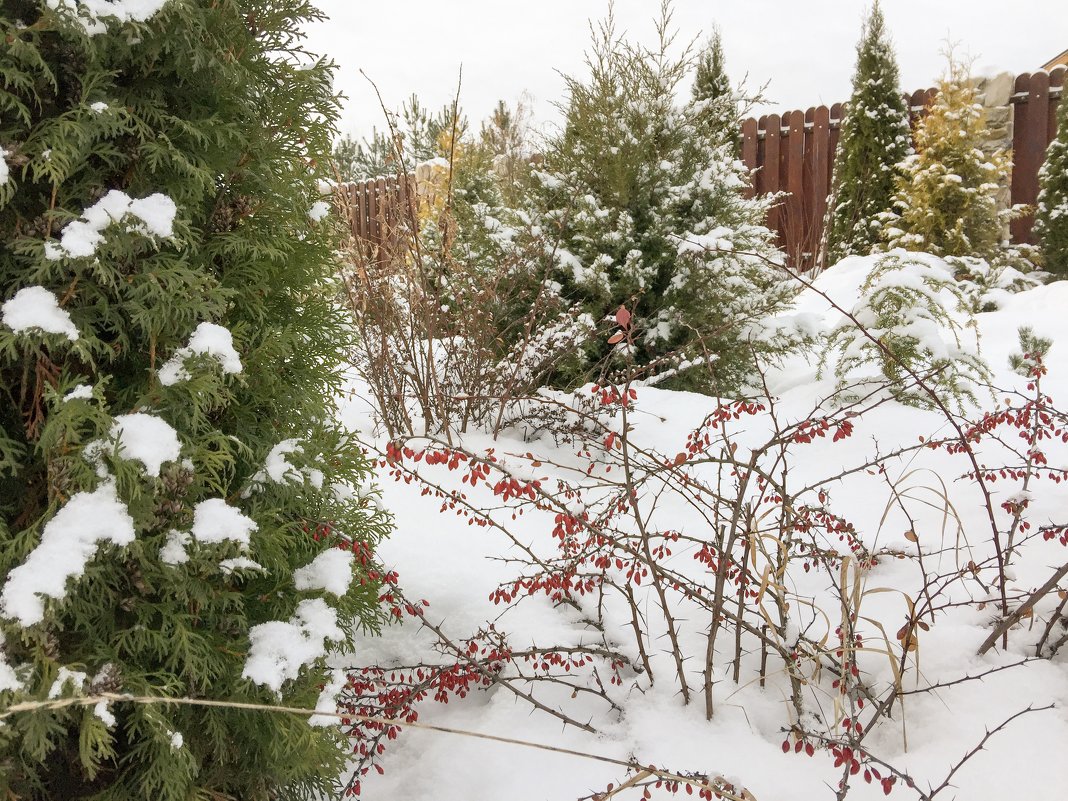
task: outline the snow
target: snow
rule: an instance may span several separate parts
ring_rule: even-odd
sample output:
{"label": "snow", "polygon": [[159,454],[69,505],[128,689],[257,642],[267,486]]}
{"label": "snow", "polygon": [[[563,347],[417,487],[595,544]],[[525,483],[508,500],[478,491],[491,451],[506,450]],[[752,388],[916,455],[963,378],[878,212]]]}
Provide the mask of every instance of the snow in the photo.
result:
{"label": "snow", "polygon": [[325,201],[316,201],[309,210],[309,216],[313,221],[318,222],[328,216],[332,208],[331,204]]}
{"label": "snow", "polygon": [[8,663],[4,647],[5,641],[4,633],[0,632],[0,693],[11,690],[19,690],[22,686],[22,682],[20,682],[14,668]]}
{"label": "snow", "polygon": [[0,317],[5,325],[16,333],[39,331],[62,335],[73,342],[79,339],[79,333],[68,312],[61,308],[55,295],[50,291],[40,286],[29,286],[21,289],[0,308]]}
{"label": "snow", "polygon": [[165,6],[168,0],[78,0],[77,5],[70,0],[46,0],[46,5],[51,9],[73,16],[89,35],[95,35],[106,32],[107,28],[104,20],[114,19],[122,23],[147,21]]}
{"label": "snow", "polygon": [[97,703],[93,708],[93,714],[103,722],[108,729],[113,728],[116,724],[116,719],[109,709],[109,702],[104,700]]}
{"label": "snow", "polygon": [[172,530],[168,533],[168,538],[159,555],[161,561],[165,564],[176,566],[188,562],[189,558],[186,547],[192,540],[190,533]]}
{"label": "snow", "polygon": [[214,498],[199,502],[194,508],[194,518],[190,533],[192,538],[202,543],[220,543],[226,541],[234,541],[247,548],[250,542],[250,534],[257,529],[257,524],[237,509],[227,504],[224,499]]}
{"label": "snow", "polygon": [[263,566],[248,557],[236,557],[223,560],[219,564],[219,568],[224,575],[229,575],[239,570],[264,571]]}
{"label": "snow", "polygon": [[323,590],[339,597],[347,593],[353,577],[354,554],[350,551],[332,548],[321,553],[310,563],[294,572],[294,584],[298,590]]}
{"label": "snow", "polygon": [[275,445],[269,453],[265,461],[264,473],[272,481],[276,483],[285,483],[294,479],[299,480],[297,470],[287,461],[286,456],[293,453],[302,453],[303,449],[299,444],[299,439],[286,439]]}
{"label": "snow", "polygon": [[58,671],[57,676],[50,688],[46,698],[51,699],[61,698],[68,685],[71,685],[75,694],[81,694],[84,690],[85,685],[88,680],[88,675],[84,672],[70,669],[65,666],[61,666]]}
{"label": "snow", "polygon": [[111,437],[117,439],[118,457],[125,460],[139,461],[149,475],[159,476],[163,463],[177,461],[180,455],[181,445],[176,432],[167,422],[156,416],[144,413],[132,413],[115,417],[110,433]]}
{"label": "snow", "polygon": [[[519,701],[501,683],[440,705],[429,699],[418,707],[421,722],[529,740],[679,770],[731,774],[758,799],[833,797],[841,773],[825,750],[810,758],[782,753],[783,729],[793,722],[787,702],[789,683],[777,664],[762,688],[756,678],[761,653],[757,639],[744,632],[741,681],[731,678],[731,641],[715,674],[716,713],[706,722],[700,696],[686,707],[679,696],[666,636],[650,622],[649,649],[656,682],[626,665],[622,685],[607,691],[623,710],[616,714],[591,695],[520,680],[545,703],[597,728],[596,734],[580,731]],[[407,599],[428,599],[427,617],[458,643],[493,624],[514,647],[610,643],[638,664],[626,608],[613,593],[577,599],[577,608],[537,595],[499,606],[487,599],[501,585],[510,587],[528,548],[545,560],[560,558],[551,515],[528,508],[517,520],[490,490],[460,482],[466,474],[419,464],[415,468],[449,492],[455,490],[518,536],[514,542],[493,529],[470,526],[417,482],[396,481],[381,467],[382,505],[395,515],[395,531],[375,552],[387,570],[396,570]],[[1068,742],[1068,664],[1062,655],[905,698],[902,710],[873,730],[864,745],[915,777],[921,787],[938,786],[948,770],[992,728],[1020,709],[1055,702],[1059,708],[1018,719],[954,775],[951,795],[975,801],[1020,797],[1054,801],[1068,781],[1062,743]],[[922,550],[928,572],[956,576],[955,541],[977,562],[990,556],[980,495],[960,457],[927,448],[886,460],[887,474],[913,518],[918,544],[902,535],[912,529],[882,476],[862,472],[827,482],[842,470],[925,437],[948,434],[943,416],[889,400],[856,419],[857,434],[839,442],[820,440],[791,449],[791,480],[798,487],[824,481],[836,511],[854,524],[868,549]],[[363,776],[364,797],[480,801],[502,798],[577,798],[622,781],[623,770],[574,758],[408,728],[382,754],[383,775]],[[1011,634],[1008,650],[975,654],[997,613],[969,606],[956,587],[907,664],[903,687],[912,690],[1005,666],[1029,655],[1056,602],[1048,598],[1032,622]],[[981,352],[998,386],[1024,389],[1007,364],[1022,324],[1054,342],[1041,389],[1068,405],[1068,363],[1059,350],[1068,339],[1068,281],[1003,295],[1001,308],[975,316]],[[584,485],[595,498],[617,474],[597,471],[583,484],[586,461],[551,433],[506,432],[495,441],[480,432],[462,435],[463,446],[478,454],[492,447],[501,463],[521,479],[540,477]],[[860,293],[877,260],[854,256],[822,272],[792,306],[765,326],[825,337],[839,324],[843,309],[863,311]],[[630,423],[634,445],[671,459],[717,404],[702,395],[640,387]],[[862,578],[863,617],[884,626],[891,641],[908,612],[903,594],[917,599],[923,576],[914,559],[881,558]],[[809,419],[835,390],[834,369],[820,379],[818,351],[769,370],[768,377],[779,422]],[[407,617],[378,636],[359,636],[346,665],[398,666],[452,663],[436,650],[437,637]],[[640,496],[649,523],[706,537],[709,526],[671,491],[657,484]],[[837,576],[792,565],[783,580],[806,610],[813,605],[832,614],[829,636],[838,620]],[[1014,592],[1024,596],[1067,558],[1061,545],[1032,541],[1016,555]],[[699,688],[708,617],[672,596],[692,684]],[[1029,518],[1039,524],[1064,520],[1068,486],[1045,481],[1029,489]],[[730,421],[738,459],[746,460],[773,430],[770,412]],[[881,692],[895,681],[876,629],[857,659],[864,680]],[[364,387],[354,381],[340,415],[346,426],[385,448],[365,410]],[[658,595],[644,582],[634,589],[638,609],[648,622],[661,616]],[[837,700],[816,683],[810,713],[833,719]],[[818,614],[800,613],[787,638],[823,630]],[[848,797],[861,801],[884,798],[882,787],[853,781]],[[994,483],[995,504],[1024,498],[1016,481]],[[668,564],[692,572],[694,544],[679,544]],[[1068,446],[1057,441],[1043,447],[1052,464],[1068,465]],[[1001,464],[1000,443],[984,441],[984,462]],[[944,520],[938,493],[945,493],[961,521]],[[606,609],[604,630],[589,624],[602,601]],[[717,480],[712,465],[694,468],[706,483]],[[598,684],[587,666],[579,685],[596,691]],[[886,279],[916,288],[917,274]],[[938,276],[935,257],[919,261]],[[501,676],[518,680],[510,664]]]}
{"label": "snow", "polygon": [[319,714],[311,716],[308,721],[309,725],[313,727],[329,727],[338,725],[338,707],[337,698],[347,683],[347,674],[342,670],[335,669],[330,672],[330,677],[320,694],[314,708]]}
{"label": "snow", "polygon": [[[165,564],[176,566],[187,563],[190,559],[186,549],[194,540],[206,544],[217,544],[227,542],[236,542],[244,552],[249,549],[251,533],[257,530],[257,524],[239,510],[227,504],[224,499],[214,498],[200,502],[195,506],[192,526],[190,532],[171,530],[164,545],[160,550],[160,560]],[[218,565],[223,574],[230,574],[237,570],[263,570],[263,566],[246,556],[223,559]]]}
{"label": "snow", "polygon": [[96,113],[102,113],[109,108],[108,104],[100,101],[96,101],[90,105],[90,109]]}
{"label": "snow", "polygon": [[40,542],[23,563],[10,570],[0,598],[0,610],[5,616],[16,619],[22,626],[31,626],[44,620],[44,598],[60,599],[65,598],[68,579],[82,577],[88,562],[103,542],[122,547],[132,543],[135,537],[134,523],[125,505],[118,499],[114,482],[107,481],[93,491],[75,493],[44,527]]}
{"label": "snow", "polygon": [[185,367],[185,360],[195,355],[204,355],[212,357],[217,361],[225,374],[240,374],[243,368],[240,358],[233,345],[232,333],[223,326],[208,322],[201,322],[191,335],[186,346],[176,351],[172,356],[160,369],[158,374],[161,385],[168,386],[191,379],[191,375]]}
{"label": "snow", "polygon": [[93,389],[92,385],[84,384],[79,384],[75,387],[63,397],[63,401],[67,402],[78,399],[88,400],[92,398]]}
{"label": "snow", "polygon": [[299,439],[293,438],[281,441],[273,447],[266,457],[263,468],[255,473],[250,479],[249,484],[242,492],[242,498],[250,497],[252,493],[261,490],[265,482],[269,481],[278,484],[300,483],[306,481],[317,489],[321,489],[324,481],[324,475],[321,470],[308,466],[299,469],[290,462],[287,457],[293,454],[303,454],[304,450]]}
{"label": "snow", "polygon": [[242,676],[279,693],[284,682],[297,678],[304,667],[312,664],[326,655],[328,642],[341,642],[345,636],[338,624],[336,611],[323,600],[318,598],[302,600],[289,621],[273,621],[253,626],[249,633],[250,645]]}
{"label": "snow", "polygon": [[59,242],[45,242],[45,257],[51,260],[92,257],[105,240],[103,233],[113,223],[122,222],[128,215],[140,222],[127,224],[127,230],[163,238],[173,237],[173,224],[177,211],[174,201],[165,194],[156,193],[141,199],[134,199],[120,190],[110,190],[93,205],[85,209],[81,218],[70,223],[63,229]]}
{"label": "snow", "polygon": [[0,186],[4,186],[10,179],[10,173],[8,164],[6,160],[7,152],[3,147],[0,147]]}
{"label": "snow", "polygon": [[172,732],[169,740],[170,746],[173,750],[177,750],[183,747],[184,743],[184,736],[179,732]]}

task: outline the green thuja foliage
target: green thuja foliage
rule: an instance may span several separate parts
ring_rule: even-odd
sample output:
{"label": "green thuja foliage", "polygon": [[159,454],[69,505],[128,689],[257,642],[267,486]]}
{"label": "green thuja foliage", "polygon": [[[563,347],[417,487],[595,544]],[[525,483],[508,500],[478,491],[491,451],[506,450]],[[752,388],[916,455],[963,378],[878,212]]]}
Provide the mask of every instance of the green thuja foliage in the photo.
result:
{"label": "green thuja foliage", "polygon": [[1062,95],[1057,118],[1058,122],[1057,135],[1048,148],[1045,161],[1040,174],[1040,193],[1038,199],[1035,230],[1040,242],[1044,269],[1060,278],[1068,277],[1068,101]]}
{"label": "green thuja foliage", "polygon": [[850,99],[843,117],[834,168],[831,201],[828,212],[825,261],[829,266],[849,255],[867,255],[880,240],[880,215],[890,210],[900,164],[912,150],[908,108],[899,85],[899,71],[880,6],[876,1],[864,25],[862,36],[857,48],[857,58]]}
{"label": "green thuja foliage", "polygon": [[[369,553],[389,525],[365,490],[369,468],[356,442],[332,421],[352,330],[335,301],[333,248],[338,232],[319,191],[336,115],[329,65],[302,52],[299,27],[319,14],[303,0],[147,0],[100,19],[89,4],[5,0],[0,13],[0,356],[0,704],[102,692],[315,706],[324,682],[324,657],[379,621],[376,581],[367,574]],[[312,728],[302,716],[118,702],[15,715],[0,726],[0,796],[15,799],[314,799],[331,790],[345,763],[346,743],[335,728]]]}
{"label": "green thuja foliage", "polygon": [[986,142],[985,114],[967,64],[951,56],[946,74],[938,83],[938,93],[916,132],[916,153],[906,160],[896,182],[893,211],[885,216],[883,234],[888,246],[954,257],[972,256],[993,261],[1003,254],[1002,242],[1005,225],[1014,214],[1013,210],[999,209],[997,196],[1011,169],[1011,154],[999,150],[988,154],[982,149]]}
{"label": "green thuja foliage", "polygon": [[1008,183],[1012,163],[1011,154],[1001,149],[988,152],[985,113],[967,65],[950,55],[947,73],[939,82],[937,96],[916,131],[916,152],[906,159],[896,180],[893,210],[882,215],[884,247],[931,253],[946,259],[951,265],[975,312],[996,309],[1006,295],[1036,286],[1044,275],[1036,271],[1030,246],[1011,246],[1006,239],[1008,223],[1022,212],[1019,207],[1004,208],[999,205],[999,193]]}
{"label": "green thuja foliage", "polygon": [[[713,369],[692,371],[700,382],[710,375],[716,386],[738,388],[749,378],[753,355],[748,340],[754,323],[783,306],[792,291],[778,265],[782,260],[763,221],[772,198],[745,198],[749,175],[732,154],[736,119],[712,128],[701,104],[677,102],[676,91],[693,66],[689,53],[674,54],[669,15],[665,7],[653,47],[631,43],[616,35],[611,17],[598,28],[587,59],[589,76],[567,78],[563,130],[548,143],[543,168],[537,171],[531,217],[550,240],[554,284],[567,304],[581,306],[600,326],[623,304],[632,312],[636,341],[613,344],[601,339],[591,344],[591,370],[558,378],[561,384],[580,383],[625,363],[664,365],[677,355]],[[674,386],[695,386],[679,375]]]}

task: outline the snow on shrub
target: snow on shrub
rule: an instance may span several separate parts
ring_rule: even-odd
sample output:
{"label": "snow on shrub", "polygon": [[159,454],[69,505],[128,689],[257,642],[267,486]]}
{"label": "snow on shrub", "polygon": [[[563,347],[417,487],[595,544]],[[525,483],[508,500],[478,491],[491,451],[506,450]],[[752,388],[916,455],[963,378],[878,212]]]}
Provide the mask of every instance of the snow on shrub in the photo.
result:
{"label": "snow on shrub", "polygon": [[56,297],[51,291],[39,286],[23,287],[0,308],[0,318],[6,326],[16,333],[39,331],[61,335],[72,341],[78,340],[79,333],[68,312],[61,308]]}
{"label": "snow on shrub", "polygon": [[988,380],[990,372],[980,357],[976,337],[970,345],[963,337],[965,329],[975,327],[963,295],[956,283],[953,268],[942,259],[929,255],[895,251],[876,259],[860,290],[860,299],[831,331],[824,352],[824,370],[833,354],[833,368],[844,403],[852,401],[874,387],[885,388],[901,402],[925,405],[935,403],[928,390],[935,390],[940,398],[959,404],[966,400],[975,401],[975,384]]}
{"label": "snow on shrub", "polygon": [[326,655],[327,643],[343,641],[345,635],[338,625],[336,611],[321,599],[307,599],[300,602],[289,621],[273,621],[253,626],[248,634],[250,643],[243,676],[278,693],[286,682],[299,676],[303,668]]}
{"label": "snow on shrub", "polygon": [[158,375],[161,385],[170,386],[190,379],[191,375],[185,365],[186,360],[194,356],[207,356],[216,360],[224,374],[238,374],[242,372],[242,364],[239,356],[234,348],[231,332],[223,326],[207,322],[201,322],[190,336],[186,346],[177,350],[159,370]]}
{"label": "snow on shrub", "polygon": [[313,590],[322,589],[336,596],[342,596],[347,593],[353,577],[354,554],[350,551],[337,549],[329,549],[321,553],[309,564],[294,572],[294,585],[299,590]]}
{"label": "snow on shrub", "polygon": [[68,580],[82,575],[88,562],[97,552],[102,542],[121,546],[130,544],[135,536],[133,521],[125,505],[118,499],[114,482],[107,481],[93,491],[76,493],[45,525],[39,543],[23,563],[10,571],[0,597],[0,608],[5,616],[14,618],[25,627],[44,620],[44,598],[60,599],[65,598]]}
{"label": "snow on shrub", "polygon": [[92,257],[105,241],[103,233],[110,225],[124,221],[129,216],[138,222],[127,223],[127,230],[161,238],[171,238],[177,209],[173,200],[160,192],[136,200],[120,190],[110,190],[99,200],[84,211],[81,218],[70,223],[64,228],[58,243],[50,241],[45,244],[45,257],[51,260]]}

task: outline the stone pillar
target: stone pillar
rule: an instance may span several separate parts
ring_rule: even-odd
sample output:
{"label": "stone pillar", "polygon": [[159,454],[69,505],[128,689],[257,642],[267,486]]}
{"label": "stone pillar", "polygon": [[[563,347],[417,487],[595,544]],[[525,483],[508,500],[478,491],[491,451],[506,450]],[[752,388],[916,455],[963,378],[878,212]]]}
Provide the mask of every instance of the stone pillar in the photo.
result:
{"label": "stone pillar", "polygon": [[[987,132],[987,138],[982,147],[983,151],[989,154],[1000,150],[1011,152],[1013,141],[1013,119],[1014,107],[1010,100],[1015,88],[1015,77],[1012,73],[1004,72],[996,75],[979,77],[975,81],[978,92],[978,100],[984,107]],[[997,197],[999,210],[1009,209],[1011,203],[1011,174],[1003,181]],[[1002,237],[1008,240],[1009,234],[1007,223]]]}

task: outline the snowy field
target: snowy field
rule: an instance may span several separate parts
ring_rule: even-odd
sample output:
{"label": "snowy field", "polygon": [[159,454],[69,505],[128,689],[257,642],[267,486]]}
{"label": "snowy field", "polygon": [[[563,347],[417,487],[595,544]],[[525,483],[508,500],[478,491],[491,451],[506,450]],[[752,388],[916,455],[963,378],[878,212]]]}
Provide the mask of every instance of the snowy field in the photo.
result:
{"label": "snowy field", "polygon": [[[475,434],[464,437],[463,449],[476,455],[493,448],[494,476],[474,489],[460,479],[468,472],[405,458],[380,470],[382,505],[395,515],[396,529],[378,555],[409,599],[426,599],[425,619],[458,644],[491,627],[505,635],[513,653],[536,648],[603,648],[627,657],[613,684],[607,657],[549,667],[561,682],[526,681],[509,662],[493,685],[440,704],[428,698],[417,705],[420,722],[542,743],[680,772],[719,776],[760,801],[834,799],[844,770],[818,737],[843,742],[843,715],[867,721],[872,704],[857,712],[855,693],[838,695],[832,672],[800,659],[802,720],[812,757],[789,734],[797,708],[785,664],[751,633],[725,624],[717,641],[713,675],[714,715],[707,721],[702,685],[710,615],[678,592],[666,595],[691,702],[685,705],[662,606],[653,584],[627,582],[642,618],[649,671],[643,668],[629,608],[618,591],[575,594],[573,603],[556,603],[543,591],[492,596],[531,571],[530,561],[560,557],[559,516],[527,504],[518,519],[492,486],[504,474],[545,486],[587,488],[565,506],[593,510],[611,493],[605,451],[579,457],[576,445],[544,432],[529,436],[514,430],[496,441]],[[853,528],[854,548],[825,532],[823,559],[791,558],[774,591],[760,585],[762,556],[752,553],[748,604],[772,606],[772,596],[792,599],[784,640],[833,641],[845,594],[854,601],[864,645],[855,654],[859,682],[878,700],[899,683],[892,711],[863,736],[863,749],[914,780],[923,797],[942,785],[950,771],[996,727],[1025,709],[956,770],[936,796],[949,799],[1060,799],[1068,785],[1068,664],[1065,654],[1029,661],[1058,600],[1053,592],[1000,644],[977,656],[999,613],[990,519],[966,456],[916,445],[953,434],[945,415],[891,401],[872,403],[841,437],[817,436],[760,455],[770,473],[789,463],[789,486],[808,489],[797,502],[818,496]],[[556,801],[594,797],[627,779],[627,770],[611,764],[452,734],[405,729],[362,780],[362,798],[383,799]],[[1040,389],[1068,408],[1068,364],[1060,350],[1068,340],[1068,282],[1058,282],[1006,298],[1000,310],[977,315],[981,350],[999,390],[977,392],[983,410],[1028,398],[1027,380],[1008,367],[1023,324],[1054,341]],[[766,505],[712,460],[685,459],[688,437],[718,407],[714,398],[640,387],[628,417],[633,452],[656,453],[709,486],[724,482],[757,516]],[[1039,527],[1064,523],[1068,487],[1047,477],[1030,480],[1030,494],[1020,495],[1021,479],[988,483],[997,526],[1004,534],[1012,525],[1012,501],[1029,500],[1014,556],[1005,568],[1007,593],[1014,608],[1066,561],[1067,550],[1057,536],[1037,537]],[[738,462],[779,431],[822,410],[835,387],[833,365],[818,379],[818,354],[768,372],[770,404],[717,427],[705,457],[729,441]],[[657,561],[702,586],[714,585],[714,567],[695,557],[711,528],[675,484],[657,477],[640,486],[637,502],[647,529],[684,534]],[[405,614],[402,621],[364,642],[338,667],[440,665],[459,661],[417,617]],[[821,274],[815,286],[848,310],[873,260],[853,258]],[[472,524],[419,482],[395,479],[407,469],[485,509],[501,528]],[[356,383],[342,411],[344,422],[382,450],[369,409]],[[806,291],[794,310],[826,333],[843,318],[817,292]],[[917,797],[902,783],[864,782],[867,764],[849,781],[850,798]],[[975,446],[981,464],[993,468],[1018,461],[992,436]],[[926,609],[912,649],[903,649],[902,630],[912,604]],[[1041,445],[1050,468],[1068,468],[1068,447],[1059,440]],[[533,706],[509,687],[517,687],[586,729]],[[599,418],[610,431],[623,429],[618,405]],[[749,620],[779,621],[777,610],[753,608]],[[428,446],[425,439],[407,443],[415,455]],[[1009,427],[1003,439],[1015,448],[1018,431]],[[640,797],[643,789],[629,789],[619,797]],[[885,468],[849,472],[871,462]]]}

